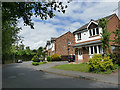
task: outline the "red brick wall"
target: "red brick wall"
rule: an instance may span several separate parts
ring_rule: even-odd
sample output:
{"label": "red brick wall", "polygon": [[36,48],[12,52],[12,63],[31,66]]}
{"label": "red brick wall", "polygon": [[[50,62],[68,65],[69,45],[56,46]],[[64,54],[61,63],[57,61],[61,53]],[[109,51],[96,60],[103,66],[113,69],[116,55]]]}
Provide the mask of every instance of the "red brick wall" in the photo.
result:
{"label": "red brick wall", "polygon": [[[116,31],[117,28],[120,23],[120,21],[116,15],[115,15],[111,18],[110,19],[107,24],[107,29],[110,33],[111,31],[110,40],[113,40],[114,40],[115,35],[111,32]],[[109,46],[110,45],[114,43],[111,41],[109,42]]]}
{"label": "red brick wall", "polygon": [[[74,48],[72,46],[74,45],[75,39],[74,34],[70,32],[68,32],[64,34],[56,39],[55,46],[55,53],[59,54],[60,55],[68,55],[68,47],[70,48],[69,52],[69,56],[71,54],[75,54]],[[68,46],[68,45],[68,41],[69,41],[72,43]]]}

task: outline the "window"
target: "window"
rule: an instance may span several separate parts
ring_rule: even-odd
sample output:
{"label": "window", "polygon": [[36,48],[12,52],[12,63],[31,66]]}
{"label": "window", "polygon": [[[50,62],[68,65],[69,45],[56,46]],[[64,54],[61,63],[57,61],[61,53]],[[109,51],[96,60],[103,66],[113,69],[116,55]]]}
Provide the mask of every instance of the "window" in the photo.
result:
{"label": "window", "polygon": [[101,47],[102,46],[98,45],[99,53],[101,53]]}
{"label": "window", "polygon": [[82,55],[82,49],[79,49],[79,50],[78,54],[81,55]]}
{"label": "window", "polygon": [[96,54],[97,52],[97,46],[94,46],[94,50]]}
{"label": "window", "polygon": [[72,44],[70,43],[72,42],[68,41],[68,45]]}
{"label": "window", "polygon": [[89,30],[90,36],[92,36],[92,34],[91,30]]}
{"label": "window", "polygon": [[95,35],[95,29],[93,29],[93,35]]}
{"label": "window", "polygon": [[98,28],[94,28],[90,30],[89,31],[90,36],[94,36],[99,34],[99,28],[97,27]]}
{"label": "window", "polygon": [[77,35],[79,40],[80,38],[81,40],[81,33],[79,33]]}
{"label": "window", "polygon": [[99,34],[99,30],[100,29],[96,28],[96,34]]}
{"label": "window", "polygon": [[93,54],[93,46],[91,46],[91,54]]}

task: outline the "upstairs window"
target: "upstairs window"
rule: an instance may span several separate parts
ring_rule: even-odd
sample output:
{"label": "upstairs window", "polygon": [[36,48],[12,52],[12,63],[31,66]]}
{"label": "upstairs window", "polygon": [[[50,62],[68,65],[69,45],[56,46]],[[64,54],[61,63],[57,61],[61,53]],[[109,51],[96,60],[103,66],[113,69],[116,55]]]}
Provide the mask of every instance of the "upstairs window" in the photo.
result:
{"label": "upstairs window", "polygon": [[92,30],[89,30],[90,36],[92,36]]}
{"label": "upstairs window", "polygon": [[96,28],[90,29],[89,32],[90,36],[100,35],[99,34],[99,28],[98,27]]}
{"label": "upstairs window", "polygon": [[68,41],[68,45],[72,44],[70,43],[72,42]]}
{"label": "upstairs window", "polygon": [[93,35],[95,35],[95,29],[93,29]]}
{"label": "upstairs window", "polygon": [[79,33],[77,35],[79,40],[80,38],[81,40],[81,33]]}
{"label": "upstairs window", "polygon": [[99,30],[100,29],[96,28],[96,34],[99,34]]}

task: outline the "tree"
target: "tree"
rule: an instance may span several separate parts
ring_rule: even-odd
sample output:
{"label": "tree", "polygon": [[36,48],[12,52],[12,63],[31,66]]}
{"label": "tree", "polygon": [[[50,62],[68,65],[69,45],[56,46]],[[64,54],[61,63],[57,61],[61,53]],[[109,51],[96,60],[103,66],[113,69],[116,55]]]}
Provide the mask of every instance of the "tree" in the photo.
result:
{"label": "tree", "polygon": [[101,32],[102,37],[101,40],[102,44],[101,45],[103,49],[103,53],[106,54],[107,49],[110,50],[109,44],[110,38],[110,33],[111,32],[107,31],[107,22],[109,22],[105,19],[103,18],[99,20],[99,22],[98,26],[102,28],[102,34]]}
{"label": "tree", "polygon": [[26,48],[25,52],[26,54],[27,55],[31,55],[31,51],[29,46],[27,47]]}
{"label": "tree", "polygon": [[63,5],[62,2],[2,2],[2,50],[3,58],[1,59],[5,60],[6,55],[10,55],[8,54],[12,53],[11,48],[13,43],[18,42],[20,40],[20,36],[19,38],[18,34],[21,29],[17,27],[18,19],[23,19],[24,23],[24,25],[29,26],[33,29],[34,29],[34,24],[31,19],[32,16],[36,16],[37,18],[37,16],[41,17],[42,20],[47,20],[48,17],[53,18],[55,16],[54,11],[56,11],[60,12],[65,13],[65,8],[67,8],[67,5]]}
{"label": "tree", "polygon": [[119,27],[115,30],[117,31],[112,32],[115,34],[114,40],[111,40],[115,43],[114,44],[120,45],[120,27]]}
{"label": "tree", "polygon": [[32,27],[30,28],[34,28],[33,25],[34,25],[31,19],[31,18],[33,15],[37,17],[37,16],[41,17],[42,20],[47,20],[48,17],[53,18],[55,16],[54,11],[56,11],[60,12],[65,13],[65,8],[67,8],[67,5],[63,5],[62,2],[2,2],[2,22],[3,24],[7,22],[5,21],[9,21],[11,20],[15,22],[16,24],[17,22],[17,20],[21,18],[24,20],[24,25],[28,25]]}

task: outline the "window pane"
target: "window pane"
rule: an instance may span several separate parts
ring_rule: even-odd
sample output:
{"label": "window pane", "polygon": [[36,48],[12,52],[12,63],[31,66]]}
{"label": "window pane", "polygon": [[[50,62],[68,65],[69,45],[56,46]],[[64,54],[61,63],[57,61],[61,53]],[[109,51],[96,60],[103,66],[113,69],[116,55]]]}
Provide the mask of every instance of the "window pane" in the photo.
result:
{"label": "window pane", "polygon": [[97,47],[95,45],[94,48],[95,53],[97,53]]}
{"label": "window pane", "polygon": [[92,36],[92,34],[91,30],[89,30],[90,36]]}
{"label": "window pane", "polygon": [[95,35],[95,29],[93,29],[93,35]]}
{"label": "window pane", "polygon": [[96,34],[99,34],[99,28],[96,28]]}
{"label": "window pane", "polygon": [[101,47],[102,46],[98,45],[99,51],[100,54],[101,52]]}
{"label": "window pane", "polygon": [[93,54],[93,46],[91,46],[91,54]]}
{"label": "window pane", "polygon": [[76,34],[78,35],[78,39],[81,39],[81,33]]}

